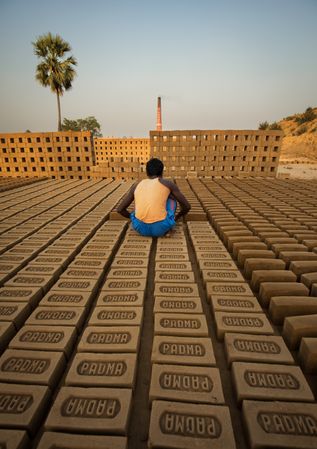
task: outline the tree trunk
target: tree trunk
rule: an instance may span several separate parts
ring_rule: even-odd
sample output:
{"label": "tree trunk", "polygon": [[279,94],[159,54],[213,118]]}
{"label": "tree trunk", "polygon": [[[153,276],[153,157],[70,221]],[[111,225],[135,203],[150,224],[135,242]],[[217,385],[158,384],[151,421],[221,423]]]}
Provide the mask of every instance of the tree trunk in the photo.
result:
{"label": "tree trunk", "polygon": [[58,91],[57,93],[57,97],[58,113],[58,131],[62,131],[61,114],[60,97]]}

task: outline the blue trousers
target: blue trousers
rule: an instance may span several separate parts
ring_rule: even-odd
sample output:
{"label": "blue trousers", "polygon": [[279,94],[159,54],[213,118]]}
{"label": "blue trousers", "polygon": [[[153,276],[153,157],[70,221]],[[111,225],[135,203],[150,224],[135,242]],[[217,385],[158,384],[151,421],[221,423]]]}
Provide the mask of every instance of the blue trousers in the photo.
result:
{"label": "blue trousers", "polygon": [[168,198],[167,200],[166,207],[167,215],[165,219],[157,222],[151,223],[145,223],[135,217],[135,212],[130,213],[130,217],[133,229],[143,236],[159,237],[165,234],[174,227],[176,223],[175,220],[175,214],[177,203],[175,199]]}

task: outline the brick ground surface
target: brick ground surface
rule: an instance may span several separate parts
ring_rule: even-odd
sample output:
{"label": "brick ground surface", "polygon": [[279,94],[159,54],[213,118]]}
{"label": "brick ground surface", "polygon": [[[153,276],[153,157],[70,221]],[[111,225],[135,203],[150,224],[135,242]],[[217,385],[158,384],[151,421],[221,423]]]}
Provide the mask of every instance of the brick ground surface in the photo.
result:
{"label": "brick ground surface", "polygon": [[312,449],[317,448],[317,356],[316,311],[317,183],[313,181],[249,178],[201,179],[175,180],[192,205],[192,213],[178,224],[169,237],[154,239],[138,236],[124,219],[110,220],[110,214],[133,183],[108,180],[46,180],[2,191],[0,205],[0,447],[27,449],[62,447],[66,449],[100,448],[125,449],[215,447],[231,449],[279,448]]}

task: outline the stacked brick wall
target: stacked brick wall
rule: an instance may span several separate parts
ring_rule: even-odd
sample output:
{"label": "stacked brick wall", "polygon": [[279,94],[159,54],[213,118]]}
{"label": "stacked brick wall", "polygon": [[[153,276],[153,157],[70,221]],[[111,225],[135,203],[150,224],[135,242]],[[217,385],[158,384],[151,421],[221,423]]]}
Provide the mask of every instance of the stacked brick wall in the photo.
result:
{"label": "stacked brick wall", "polygon": [[157,157],[163,161],[165,166],[165,175],[177,178],[195,176],[201,177],[228,176],[276,177],[283,133],[281,131],[239,130],[187,130],[183,131],[150,131],[150,151],[151,157]]}
{"label": "stacked brick wall", "polygon": [[95,162],[94,150],[90,132],[69,132],[25,133],[4,133],[0,134],[0,177],[4,177],[8,176],[15,177],[41,177],[48,176],[54,178],[90,178],[90,168]]}
{"label": "stacked brick wall", "polygon": [[145,164],[141,164],[139,157],[121,157],[111,156],[108,161],[102,162],[95,166],[91,167],[91,177],[94,179],[107,178],[136,180],[146,178]]}
{"label": "stacked brick wall", "polygon": [[150,154],[150,142],[149,138],[124,138],[108,137],[106,138],[98,138],[94,139],[94,146],[96,158],[96,166],[92,168],[94,177],[113,177],[121,179],[138,179],[144,175],[145,166]]}

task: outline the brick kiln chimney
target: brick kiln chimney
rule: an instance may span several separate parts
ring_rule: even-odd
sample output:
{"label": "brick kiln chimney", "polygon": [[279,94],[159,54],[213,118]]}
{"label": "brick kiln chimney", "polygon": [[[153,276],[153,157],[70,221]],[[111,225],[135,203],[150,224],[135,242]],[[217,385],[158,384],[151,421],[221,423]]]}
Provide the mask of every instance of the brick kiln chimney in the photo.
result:
{"label": "brick kiln chimney", "polygon": [[161,97],[158,97],[157,106],[157,119],[156,130],[158,131],[162,131],[162,124],[161,107]]}

